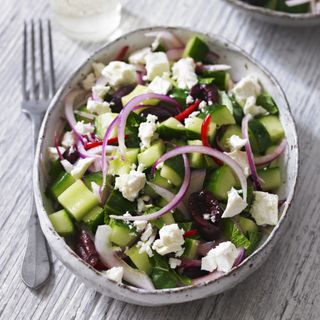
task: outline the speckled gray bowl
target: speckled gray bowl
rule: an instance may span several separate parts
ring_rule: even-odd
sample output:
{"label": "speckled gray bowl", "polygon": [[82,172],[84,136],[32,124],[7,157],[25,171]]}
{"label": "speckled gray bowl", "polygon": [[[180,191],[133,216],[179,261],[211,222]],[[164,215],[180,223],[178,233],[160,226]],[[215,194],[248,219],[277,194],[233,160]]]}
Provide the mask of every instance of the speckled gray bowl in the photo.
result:
{"label": "speckled gray bowl", "polygon": [[320,15],[312,14],[311,13],[305,14],[292,14],[273,10],[262,7],[254,6],[244,2],[241,0],[224,0],[233,6],[249,13],[249,14],[257,19],[265,21],[270,23],[282,25],[284,26],[301,27],[320,25]]}
{"label": "speckled gray bowl", "polygon": [[[226,40],[214,35],[201,34],[213,50],[219,54],[222,62],[232,66],[232,77],[237,81],[247,74],[256,73],[264,87],[275,99],[280,109],[280,115],[288,141],[288,146],[282,160],[283,176],[283,184],[279,192],[280,199],[287,199],[281,210],[281,219],[269,236],[264,238],[260,246],[252,256],[246,259],[236,268],[215,281],[194,286],[172,289],[148,291],[123,284],[117,284],[107,279],[105,275],[95,270],[80,259],[54,230],[48,218],[48,213],[52,212],[50,203],[45,196],[47,177],[46,170],[48,162],[46,155],[47,147],[53,145],[54,132],[63,128],[63,99],[70,89],[74,88],[90,70],[90,66],[93,61],[99,61],[108,62],[124,45],[129,45],[132,51],[149,44],[151,39],[144,36],[146,31],[164,29],[160,27],[135,31],[123,36],[102,48],[88,59],[70,78],[59,90],[52,101],[48,111],[45,116],[39,136],[34,166],[34,189],[37,208],[41,226],[50,246],[56,255],[64,264],[69,269],[91,288],[95,289],[103,294],[131,303],[152,306],[164,305],[185,302],[217,294],[231,288],[243,280],[263,263],[275,245],[284,227],[285,220],[289,219],[287,211],[293,198],[298,172],[298,151],[296,130],[285,95],[272,75],[240,49]],[[185,41],[191,37],[195,32],[191,30],[180,28],[168,28]]]}

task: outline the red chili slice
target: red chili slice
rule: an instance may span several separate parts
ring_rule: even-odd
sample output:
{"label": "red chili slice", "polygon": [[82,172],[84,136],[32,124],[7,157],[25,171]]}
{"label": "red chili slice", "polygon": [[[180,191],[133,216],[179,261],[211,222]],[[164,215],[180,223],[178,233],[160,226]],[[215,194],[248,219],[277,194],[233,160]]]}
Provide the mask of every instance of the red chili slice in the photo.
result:
{"label": "red chili slice", "polygon": [[124,46],[119,52],[116,57],[115,60],[116,61],[123,61],[129,48],[129,46]]}
{"label": "red chili slice", "polygon": [[201,101],[198,98],[195,102],[183,111],[174,117],[181,122],[186,118],[192,113],[197,110]]}
{"label": "red chili slice", "polygon": [[184,234],[184,238],[190,237],[195,235],[199,232],[198,231],[197,229],[192,229],[190,230],[185,232]]}
{"label": "red chili slice", "polygon": [[[86,143],[85,146],[84,146],[86,150],[91,149],[95,147],[100,146],[103,144],[103,141],[93,141],[95,142]],[[115,137],[108,139],[107,144],[110,145],[118,143],[118,137]],[[125,135],[125,138],[126,140],[129,136],[130,135]]]}

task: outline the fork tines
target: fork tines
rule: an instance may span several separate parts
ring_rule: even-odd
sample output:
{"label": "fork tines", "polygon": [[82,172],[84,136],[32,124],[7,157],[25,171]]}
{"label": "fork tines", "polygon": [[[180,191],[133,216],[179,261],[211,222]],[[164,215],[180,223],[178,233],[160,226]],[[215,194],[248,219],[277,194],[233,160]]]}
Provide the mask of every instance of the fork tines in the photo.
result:
{"label": "fork tines", "polygon": [[[24,22],[23,39],[22,77],[22,94],[24,100],[47,100],[51,98],[55,91],[55,84],[54,67],[51,28],[51,25],[48,19],[45,24],[40,20],[35,23],[32,19],[30,23]],[[47,60],[45,58],[45,51],[48,50]],[[45,67],[46,62],[47,62],[48,66],[47,70]],[[39,76],[35,75],[39,69]],[[30,61],[30,65],[28,65],[28,60]],[[43,40],[47,38],[47,42]],[[29,60],[28,58],[28,54],[30,54]]]}

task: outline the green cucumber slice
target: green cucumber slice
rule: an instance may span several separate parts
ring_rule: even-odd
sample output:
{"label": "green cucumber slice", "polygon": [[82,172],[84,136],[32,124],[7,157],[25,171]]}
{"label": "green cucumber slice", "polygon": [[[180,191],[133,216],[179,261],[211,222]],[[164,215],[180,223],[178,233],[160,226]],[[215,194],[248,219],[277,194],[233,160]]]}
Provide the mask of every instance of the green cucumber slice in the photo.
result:
{"label": "green cucumber slice", "polygon": [[103,208],[99,207],[101,206],[97,206],[92,209],[84,216],[83,221],[92,233],[95,233],[96,230],[99,225],[103,224],[104,220],[104,215]]}
{"label": "green cucumber slice", "polygon": [[[199,153],[190,153],[189,155],[188,153],[189,163],[191,168],[204,168],[206,164],[205,159],[203,154]],[[187,143],[189,145],[198,145],[202,146],[202,141],[200,140],[188,140]]]}
{"label": "green cucumber slice", "polygon": [[276,143],[283,139],[285,135],[284,130],[279,118],[277,116],[273,115],[266,115],[268,116],[263,116],[258,120],[264,127],[269,134],[269,135],[271,139],[272,143]]}
{"label": "green cucumber slice", "polygon": [[137,237],[137,234],[134,228],[130,229],[129,225],[122,221],[111,219],[110,220],[109,224],[112,230],[111,236],[110,237],[110,241],[116,245],[121,247],[125,247]]}
{"label": "green cucumber slice", "polygon": [[74,230],[74,226],[73,223],[66,210],[63,209],[61,210],[51,214],[48,216],[56,232],[60,235],[64,237],[68,236],[73,234]]}
{"label": "green cucumber slice", "polygon": [[152,271],[152,267],[148,254],[145,252],[143,252],[139,253],[140,248],[135,245],[129,249],[125,251],[125,253],[131,260],[138,269],[145,272],[146,274],[150,275]]}
{"label": "green cucumber slice", "polygon": [[256,101],[256,105],[263,107],[266,110],[271,114],[277,114],[278,112],[278,108],[275,102],[271,96],[268,93],[264,92],[258,96]]}
{"label": "green cucumber slice", "polygon": [[185,128],[182,123],[173,117],[171,117],[161,123],[160,124],[157,130],[161,138],[166,139],[170,139],[184,137],[185,133]]}
{"label": "green cucumber slice", "polygon": [[209,110],[210,116],[211,114],[212,122],[214,123],[218,126],[233,124],[236,124],[235,120],[232,114],[226,106],[225,106],[218,105],[211,108],[210,106]]}
{"label": "green cucumber slice", "polygon": [[[105,113],[96,117],[95,122],[96,129],[96,133],[99,139],[102,140],[103,140],[105,133],[107,129],[111,123],[119,114],[117,113]],[[112,131],[112,132],[109,137],[109,138],[116,137],[117,135],[117,130],[118,126],[116,125]]]}
{"label": "green cucumber slice", "polygon": [[200,37],[198,36],[193,36],[187,43],[183,53],[183,57],[190,57],[194,59],[196,61],[204,61],[208,52],[209,52],[209,48],[205,41]]}
{"label": "green cucumber slice", "polygon": [[242,132],[240,127],[236,125],[229,125],[224,129],[219,138],[220,145],[222,146],[224,150],[231,151],[230,149],[229,140],[231,136],[235,135],[241,138],[242,138]]}
{"label": "green cucumber slice", "polygon": [[181,156],[176,156],[178,157],[171,158],[166,161],[165,162],[162,167],[160,171],[160,176],[171,182],[173,185],[178,187],[181,185],[183,176],[184,174],[184,168],[183,161]]}
{"label": "green cucumber slice", "polygon": [[62,172],[55,181],[50,188],[50,193],[57,199],[60,194],[62,193],[75,182],[75,179],[68,173]]}
{"label": "green cucumber slice", "polygon": [[195,117],[191,120],[186,122],[185,126],[186,130],[186,135],[188,139],[193,140],[197,139],[201,139],[201,130],[202,124],[204,120],[200,118],[196,117]]}
{"label": "green cucumber slice", "polygon": [[143,164],[146,168],[150,168],[163,154],[165,151],[165,146],[163,142],[162,141],[158,141],[144,151],[139,154],[138,155],[138,160],[139,164]]}
{"label": "green cucumber slice", "polygon": [[58,197],[58,202],[75,218],[79,223],[82,219],[91,209],[99,204],[97,197],[87,188],[83,182],[80,179],[75,182],[62,193]]}
{"label": "green cucumber slice", "polygon": [[184,257],[188,259],[194,259],[197,255],[197,251],[199,244],[199,240],[187,238],[185,239],[185,243],[184,245],[185,249],[183,254],[182,257]]}
{"label": "green cucumber slice", "polygon": [[112,153],[113,156],[115,156],[115,159],[110,161],[109,163],[108,172],[109,175],[120,175],[131,172],[132,164],[136,164],[139,151],[139,148],[127,148],[125,154],[125,158],[124,162],[121,158],[121,153],[118,149],[117,151]]}
{"label": "green cucumber slice", "polygon": [[281,171],[279,167],[271,167],[273,168],[269,168],[259,169],[257,172],[262,181],[261,185],[263,191],[270,191],[278,189],[281,185],[282,184],[281,177]]}
{"label": "green cucumber slice", "polygon": [[112,190],[105,204],[105,208],[107,211],[117,215],[122,215],[126,213],[127,211],[130,212],[134,212],[136,209],[136,202],[132,202],[124,198],[121,193],[117,190]]}
{"label": "green cucumber slice", "polygon": [[248,124],[250,131],[253,135],[255,139],[257,144],[257,148],[259,153],[264,153],[271,144],[271,141],[270,136],[268,132],[265,128],[258,120],[252,119]]}

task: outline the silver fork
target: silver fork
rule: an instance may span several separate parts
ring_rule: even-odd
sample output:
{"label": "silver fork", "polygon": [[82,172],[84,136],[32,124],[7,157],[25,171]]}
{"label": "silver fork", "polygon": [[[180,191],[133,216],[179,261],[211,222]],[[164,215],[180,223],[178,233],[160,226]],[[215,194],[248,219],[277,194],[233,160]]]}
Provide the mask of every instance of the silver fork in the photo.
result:
{"label": "silver fork", "polygon": [[[22,92],[23,100],[21,105],[22,111],[27,114],[32,121],[33,145],[33,155],[34,153],[39,131],[43,116],[55,91],[55,81],[51,29],[50,21],[48,20],[44,29],[41,19],[37,24],[37,42],[36,39],[35,24],[32,19],[30,26],[25,21],[24,25],[23,36],[22,87]],[[32,200],[31,215],[28,226],[28,230],[29,234],[27,247],[21,270],[22,279],[28,287],[36,289],[42,286],[50,276],[51,264],[49,257],[47,244],[41,229],[37,215],[34,198],[32,195]],[[45,61],[44,30],[47,30],[48,64],[48,72],[45,68]],[[38,46],[39,72],[39,76],[36,75],[37,71],[36,58],[37,54],[36,41]],[[30,66],[27,65],[30,60]],[[28,52],[30,56],[28,59]]]}

